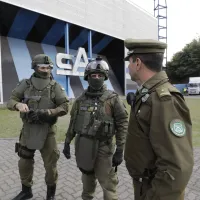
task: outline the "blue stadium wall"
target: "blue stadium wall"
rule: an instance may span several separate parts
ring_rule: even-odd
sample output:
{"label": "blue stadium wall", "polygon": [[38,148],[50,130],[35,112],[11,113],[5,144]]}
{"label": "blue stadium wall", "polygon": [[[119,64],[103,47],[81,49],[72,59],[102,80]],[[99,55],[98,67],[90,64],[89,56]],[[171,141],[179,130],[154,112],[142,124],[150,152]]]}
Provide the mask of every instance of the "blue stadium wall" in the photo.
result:
{"label": "blue stadium wall", "polygon": [[[47,16],[5,3],[0,2],[0,19],[1,25],[0,29],[1,49],[1,62],[2,72],[3,94],[3,102],[7,101],[13,89],[20,80],[30,77],[33,72],[31,68],[31,61],[34,56],[41,53],[44,53],[50,56],[54,63],[55,63],[56,53],[66,53],[66,22]],[[125,95],[125,71],[123,58],[124,56],[124,45],[123,41],[98,32],[92,31],[92,58],[94,58],[98,55],[101,55],[110,65],[109,79],[106,83],[109,89],[114,90],[121,95]],[[68,35],[69,53],[76,56],[77,51],[79,47],[83,47],[88,54],[88,35],[90,30],[76,25],[68,23],[69,29]],[[68,83],[68,77],[56,74],[57,66],[55,65],[53,71],[54,79],[60,83],[65,89],[70,98],[73,98],[79,96],[83,90],[87,88],[87,82],[83,80],[83,77],[71,76]],[[82,71],[85,69],[79,68],[78,71]]]}

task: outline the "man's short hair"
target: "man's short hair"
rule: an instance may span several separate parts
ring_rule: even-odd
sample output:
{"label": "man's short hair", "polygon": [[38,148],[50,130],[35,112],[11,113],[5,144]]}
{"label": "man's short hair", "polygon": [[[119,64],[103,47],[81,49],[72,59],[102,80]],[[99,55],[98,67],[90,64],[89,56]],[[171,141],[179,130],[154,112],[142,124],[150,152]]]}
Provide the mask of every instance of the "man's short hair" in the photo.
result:
{"label": "man's short hair", "polygon": [[162,67],[164,55],[163,53],[147,53],[143,54],[134,54],[130,57],[132,57],[134,62],[136,61],[136,58],[139,58],[144,65],[149,69],[155,72],[160,72],[162,69]]}

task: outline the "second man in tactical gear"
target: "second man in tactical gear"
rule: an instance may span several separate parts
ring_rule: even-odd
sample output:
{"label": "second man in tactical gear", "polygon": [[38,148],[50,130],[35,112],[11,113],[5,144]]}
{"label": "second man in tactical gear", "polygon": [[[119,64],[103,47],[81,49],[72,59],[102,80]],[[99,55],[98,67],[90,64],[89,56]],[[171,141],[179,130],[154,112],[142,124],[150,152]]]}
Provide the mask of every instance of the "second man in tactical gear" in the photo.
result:
{"label": "second man in tactical gear", "polygon": [[[118,199],[116,189],[118,182],[116,171],[118,165],[120,165],[123,160],[123,155],[124,145],[127,133],[128,115],[125,107],[116,93],[112,91],[107,90],[104,81],[108,79],[108,73],[109,69],[108,65],[105,61],[98,57],[96,60],[92,61],[87,65],[84,76],[84,80],[88,81],[89,85],[88,89],[74,102],[71,112],[71,121],[67,133],[63,152],[68,160],[70,157],[70,148],[69,144],[76,135],[75,144],[75,152],[77,167],[81,170],[82,174],[83,189],[82,196],[82,200],[89,200],[94,198],[97,178],[103,190],[104,200],[114,200]],[[116,151],[115,148],[115,144],[113,141],[114,134],[116,137]]]}
{"label": "second man in tactical gear", "polygon": [[20,158],[18,165],[22,186],[22,191],[12,200],[23,200],[32,198],[33,194],[32,193],[31,187],[33,183],[32,178],[33,178],[34,156],[36,150],[40,150],[46,172],[45,179],[47,186],[47,193],[46,200],[55,200],[56,184],[58,175],[56,166],[59,158],[59,151],[57,148],[55,137],[56,129],[55,124],[59,116],[67,115],[68,109],[68,99],[63,88],[55,81],[51,78],[51,71],[53,67],[53,64],[51,60],[47,55],[40,54],[35,56],[32,62],[32,68],[35,71],[29,79],[25,79],[20,82],[13,91],[7,105],[8,109],[16,111],[19,111],[23,122],[23,126],[21,131],[19,143],[16,143],[16,151]]}

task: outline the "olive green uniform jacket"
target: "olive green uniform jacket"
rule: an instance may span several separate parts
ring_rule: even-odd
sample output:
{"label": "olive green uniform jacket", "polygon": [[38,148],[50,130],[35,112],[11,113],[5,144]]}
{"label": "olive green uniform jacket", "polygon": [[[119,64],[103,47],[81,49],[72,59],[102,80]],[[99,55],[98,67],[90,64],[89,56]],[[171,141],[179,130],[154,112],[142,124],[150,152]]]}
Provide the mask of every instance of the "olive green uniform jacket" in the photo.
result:
{"label": "olive green uniform jacket", "polygon": [[189,111],[184,99],[180,92],[168,82],[168,78],[165,72],[160,72],[144,83],[144,84],[141,90],[136,93],[136,100],[131,112],[130,117],[125,149],[125,162],[130,175],[133,179],[136,200],[180,200],[184,199],[184,191],[192,173],[193,163],[192,132],[192,125]]}

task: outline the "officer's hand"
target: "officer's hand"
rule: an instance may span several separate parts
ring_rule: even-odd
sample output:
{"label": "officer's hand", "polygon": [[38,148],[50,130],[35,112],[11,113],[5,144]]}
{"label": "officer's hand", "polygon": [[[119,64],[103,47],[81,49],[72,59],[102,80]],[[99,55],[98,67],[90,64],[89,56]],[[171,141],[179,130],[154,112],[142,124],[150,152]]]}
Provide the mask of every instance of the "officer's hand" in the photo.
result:
{"label": "officer's hand", "polygon": [[70,149],[70,144],[66,142],[65,142],[64,146],[63,153],[67,159],[70,159],[71,158]]}
{"label": "officer's hand", "polygon": [[123,151],[118,149],[116,149],[116,151],[114,155],[113,156],[113,161],[112,159],[113,167],[115,167],[121,164],[123,160]]}
{"label": "officer's hand", "polygon": [[25,113],[29,111],[29,109],[27,105],[28,104],[21,103],[17,103],[15,106],[16,109],[21,112]]}

